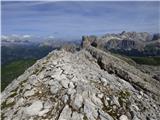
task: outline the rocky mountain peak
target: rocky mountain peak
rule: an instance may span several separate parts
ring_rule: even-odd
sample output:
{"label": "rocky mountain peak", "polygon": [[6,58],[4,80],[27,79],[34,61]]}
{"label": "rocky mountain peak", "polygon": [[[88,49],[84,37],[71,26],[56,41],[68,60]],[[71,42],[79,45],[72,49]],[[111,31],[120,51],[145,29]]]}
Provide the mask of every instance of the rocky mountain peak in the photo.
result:
{"label": "rocky mountain peak", "polygon": [[[146,120],[144,119],[151,120],[156,120],[160,119],[160,109],[159,105],[160,101],[159,94],[160,87],[159,82],[122,60],[116,57],[109,53],[100,50],[92,46],[88,45],[89,46],[77,52],[73,53],[68,52],[64,50],[56,51],[56,50],[52,52],[47,56],[42,59],[38,60],[33,66],[28,69],[20,76],[16,79],[2,92],[1,97],[2,102],[1,106],[2,110],[2,119],[5,120]],[[86,36],[84,39],[88,39]]]}

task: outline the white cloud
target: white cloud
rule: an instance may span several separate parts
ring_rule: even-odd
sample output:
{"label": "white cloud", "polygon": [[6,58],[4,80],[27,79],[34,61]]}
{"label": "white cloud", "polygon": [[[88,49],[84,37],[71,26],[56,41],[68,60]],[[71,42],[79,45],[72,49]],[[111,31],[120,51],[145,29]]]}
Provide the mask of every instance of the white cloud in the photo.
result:
{"label": "white cloud", "polygon": [[23,38],[30,38],[32,36],[30,35],[23,35]]}
{"label": "white cloud", "polygon": [[48,36],[49,40],[50,39],[56,38],[53,36]]}

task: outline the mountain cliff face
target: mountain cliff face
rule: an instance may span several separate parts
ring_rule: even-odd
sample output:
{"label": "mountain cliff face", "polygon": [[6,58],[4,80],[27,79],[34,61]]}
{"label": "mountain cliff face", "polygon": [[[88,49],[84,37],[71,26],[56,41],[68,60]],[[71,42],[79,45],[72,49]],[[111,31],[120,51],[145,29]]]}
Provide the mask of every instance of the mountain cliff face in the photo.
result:
{"label": "mountain cliff face", "polygon": [[42,59],[38,60],[33,66],[28,69],[20,76],[16,79],[2,92],[1,97],[1,102],[2,114],[1,118],[4,120],[156,120],[160,119],[160,83],[148,75],[144,73],[120,59],[116,57],[109,53],[101,51],[101,50],[91,46],[85,41],[86,48],[74,53],[68,52],[64,50],[56,51],[56,50],[52,52],[47,56]]}
{"label": "mountain cliff face", "polygon": [[108,50],[121,53],[124,54],[133,56],[136,55],[142,56],[143,55],[151,56],[160,55],[160,39],[159,34],[150,35],[149,33],[145,32],[125,32],[125,31],[119,34],[107,34],[100,37],[92,36],[83,36],[83,46],[92,45],[92,46],[100,48],[104,50]]}

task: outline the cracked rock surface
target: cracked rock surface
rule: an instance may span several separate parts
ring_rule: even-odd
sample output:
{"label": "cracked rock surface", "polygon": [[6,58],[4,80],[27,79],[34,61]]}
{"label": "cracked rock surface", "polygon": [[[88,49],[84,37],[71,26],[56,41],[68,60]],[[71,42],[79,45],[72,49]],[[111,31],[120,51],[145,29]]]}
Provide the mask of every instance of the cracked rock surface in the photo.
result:
{"label": "cracked rock surface", "polygon": [[160,83],[153,79],[148,75],[139,71],[125,62],[115,57],[108,53],[104,53],[99,50],[95,48],[89,48],[87,49],[82,49],[81,51],[74,53],[67,52],[63,50],[59,51],[53,51],[47,56],[42,59],[38,60],[33,66],[28,69],[20,76],[16,79],[2,92],[1,96],[2,120],[156,120],[160,119],[160,94],[156,91],[160,91]]}

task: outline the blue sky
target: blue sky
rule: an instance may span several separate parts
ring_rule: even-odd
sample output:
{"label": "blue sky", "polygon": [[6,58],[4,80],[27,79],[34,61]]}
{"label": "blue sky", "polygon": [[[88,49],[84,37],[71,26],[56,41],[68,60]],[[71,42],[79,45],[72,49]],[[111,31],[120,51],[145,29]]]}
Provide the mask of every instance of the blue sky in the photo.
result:
{"label": "blue sky", "polygon": [[107,33],[118,33],[124,30],[127,31],[142,31],[154,33],[160,32],[159,30],[160,12],[159,13],[160,6],[160,2],[106,2],[81,2],[50,2],[52,1],[44,2],[13,2],[2,2],[2,34],[7,35],[14,34],[18,34],[22,35],[24,34],[28,34],[36,36],[45,36],[52,35],[58,38],[79,38],[83,35],[89,35],[93,34],[95,35],[99,35]]}

